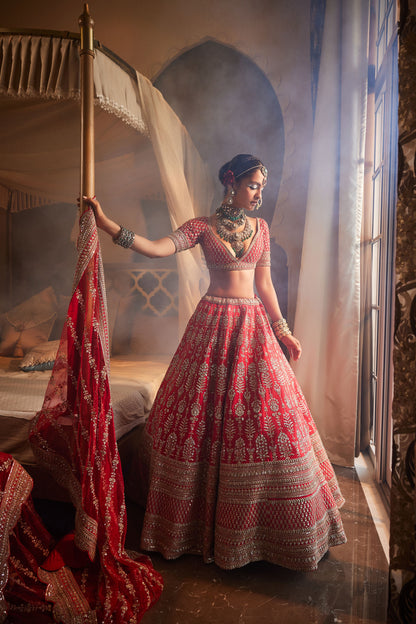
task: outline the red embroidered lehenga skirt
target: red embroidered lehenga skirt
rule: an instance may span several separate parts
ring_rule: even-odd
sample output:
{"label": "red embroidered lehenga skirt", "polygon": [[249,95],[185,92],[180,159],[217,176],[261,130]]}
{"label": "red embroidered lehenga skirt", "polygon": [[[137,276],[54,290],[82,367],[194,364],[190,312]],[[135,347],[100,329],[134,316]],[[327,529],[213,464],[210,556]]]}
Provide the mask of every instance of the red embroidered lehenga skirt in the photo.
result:
{"label": "red embroidered lehenga skirt", "polygon": [[151,457],[149,487],[142,537],[142,547],[172,559],[186,553],[202,554],[205,562],[214,562],[222,568],[232,569],[261,559],[295,570],[313,570],[330,547],[346,541],[339,510],[344,501],[335,476],[298,383],[272,331],[263,306],[258,299],[228,299],[206,296],[198,304],[162,383],[147,423],[145,434]]}

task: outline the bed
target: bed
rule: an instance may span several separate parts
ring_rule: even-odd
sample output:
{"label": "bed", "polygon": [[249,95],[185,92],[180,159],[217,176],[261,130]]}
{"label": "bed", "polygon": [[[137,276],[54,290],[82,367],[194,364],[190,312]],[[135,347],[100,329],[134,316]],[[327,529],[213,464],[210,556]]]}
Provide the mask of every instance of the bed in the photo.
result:
{"label": "bed", "polygon": [[[141,433],[158,388],[165,373],[178,339],[178,279],[176,266],[141,265],[136,263],[113,263],[105,266],[111,356],[110,365],[110,384],[116,437],[124,473],[127,496],[141,503],[141,496],[135,485],[135,455],[140,452]],[[11,455],[24,466],[34,479],[34,497],[67,501],[67,493],[57,486],[47,473],[37,465],[28,437],[32,420],[41,408],[59,342],[56,338],[60,335],[66,313],[67,297],[60,297],[51,285],[0,316],[0,353],[10,353],[0,356],[0,451]],[[18,349],[23,350],[17,358]]]}
{"label": "bed", "polygon": [[[107,300],[111,356],[111,391],[116,437],[119,441],[134,428],[144,423],[177,342],[178,314],[177,272],[175,268],[161,268],[119,263],[106,266]],[[31,421],[41,408],[59,342],[49,338],[60,335],[64,320],[66,297],[61,305],[53,287],[49,286],[0,316],[0,357],[0,451],[9,453],[25,465],[32,465],[35,459],[27,438]]]}
{"label": "bed", "polygon": [[[110,382],[115,431],[126,483],[131,485],[130,498],[137,499],[131,472],[134,468],[134,456],[139,450],[142,429],[161,381],[167,368],[176,339],[177,315],[177,294],[174,289],[176,281],[173,269],[140,268],[128,265],[107,268],[110,335],[111,339]],[[60,340],[43,340],[49,335],[53,335],[53,325],[58,324],[58,334],[63,321],[57,312],[56,299],[53,288],[49,287],[0,317],[0,351],[14,350],[12,355],[0,355],[0,451],[12,455],[34,478],[34,497],[67,500],[67,496],[37,464],[28,437],[33,418],[41,408],[58,346]],[[162,349],[152,337],[161,324],[165,333]],[[19,342],[13,333],[17,324],[21,330]],[[19,346],[25,353],[15,356]],[[164,293],[164,299],[160,299],[160,292]],[[117,290],[110,285],[117,283]],[[144,288],[151,283],[151,290]]]}
{"label": "bed", "polygon": [[[0,450],[10,454],[21,463],[26,465],[36,463],[28,439],[28,433],[32,419],[41,408],[47,385],[51,374],[51,370],[23,372],[19,367],[21,358],[0,357]],[[117,440],[121,439],[134,428],[144,423],[152,405],[155,395],[166,370],[169,360],[168,356],[162,356],[149,358],[133,356],[116,356],[111,359],[111,379],[110,383],[114,416],[114,422]]]}
{"label": "bed", "polygon": [[[67,496],[36,463],[28,438],[31,423],[36,413],[41,407],[51,371],[47,370],[43,371],[23,372],[19,367],[22,358],[0,357],[0,451],[10,454],[25,467],[34,479],[33,495],[37,498],[45,498],[57,500],[68,500]],[[116,436],[126,484],[132,483],[132,479],[130,475],[134,453],[138,451],[142,429],[161,381],[168,365],[169,357],[165,355],[139,358],[132,356],[116,356],[111,359],[111,390]],[[133,486],[130,487],[129,497],[136,501],[137,496]]]}

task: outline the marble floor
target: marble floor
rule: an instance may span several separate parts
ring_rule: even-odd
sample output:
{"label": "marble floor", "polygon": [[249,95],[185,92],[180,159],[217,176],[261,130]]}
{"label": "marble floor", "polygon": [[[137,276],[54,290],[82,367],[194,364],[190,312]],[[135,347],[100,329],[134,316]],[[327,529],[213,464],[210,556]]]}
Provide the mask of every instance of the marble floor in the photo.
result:
{"label": "marble floor", "polygon": [[[337,467],[336,471],[346,503],[342,510],[342,516],[348,540],[347,544],[333,548],[320,563],[317,572],[299,573],[261,562],[234,571],[224,571],[213,565],[204,565],[199,557],[186,556],[173,561],[166,561],[156,553],[151,555],[154,567],[163,575],[165,586],[161,598],[143,617],[142,624],[365,624],[386,623],[388,562],[362,486],[355,469]],[[138,506],[127,500],[128,520],[127,548],[137,549],[142,513]]]}

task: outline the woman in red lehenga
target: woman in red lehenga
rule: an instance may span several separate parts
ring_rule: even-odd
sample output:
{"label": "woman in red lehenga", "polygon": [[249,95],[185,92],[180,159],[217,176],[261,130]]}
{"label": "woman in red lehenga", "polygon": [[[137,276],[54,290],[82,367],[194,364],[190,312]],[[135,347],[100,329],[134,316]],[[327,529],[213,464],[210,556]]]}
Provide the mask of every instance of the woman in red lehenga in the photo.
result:
{"label": "woman in red lehenga", "polygon": [[142,537],[142,547],[171,559],[186,553],[201,554],[205,562],[214,562],[224,569],[232,569],[254,561],[263,560],[297,570],[316,569],[318,562],[331,546],[344,543],[346,539],[338,509],[344,502],[334,473],[300,388],[276,338],[286,346],[294,360],[300,357],[301,347],[283,319],[270,275],[270,249],[268,228],[265,220],[246,216],[261,205],[262,192],[267,180],[267,171],[261,161],[250,155],[240,154],[222,167],[218,176],[225,188],[224,201],[213,216],[192,219],[170,235],[157,241],[150,241],[119,226],[105,215],[96,199],[87,201],[94,209],[98,226],[112,236],[115,242],[150,257],[166,256],[201,244],[210,274],[210,286],[194,312],[159,390],[147,423],[145,434],[151,455],[149,488]]}

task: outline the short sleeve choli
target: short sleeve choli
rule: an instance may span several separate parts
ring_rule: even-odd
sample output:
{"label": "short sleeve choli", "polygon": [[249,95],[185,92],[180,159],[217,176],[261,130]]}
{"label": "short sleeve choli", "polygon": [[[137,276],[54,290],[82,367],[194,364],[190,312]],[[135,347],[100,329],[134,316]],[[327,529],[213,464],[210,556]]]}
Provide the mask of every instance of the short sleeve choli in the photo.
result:
{"label": "short sleeve choli", "polygon": [[257,229],[248,248],[240,258],[236,258],[230,249],[224,245],[220,239],[214,234],[209,217],[199,217],[187,221],[174,232],[168,235],[173,240],[177,253],[193,247],[199,243],[202,247],[208,269],[217,270],[237,270],[252,269],[262,266],[270,266],[270,238],[268,224],[262,219],[257,217]]}

